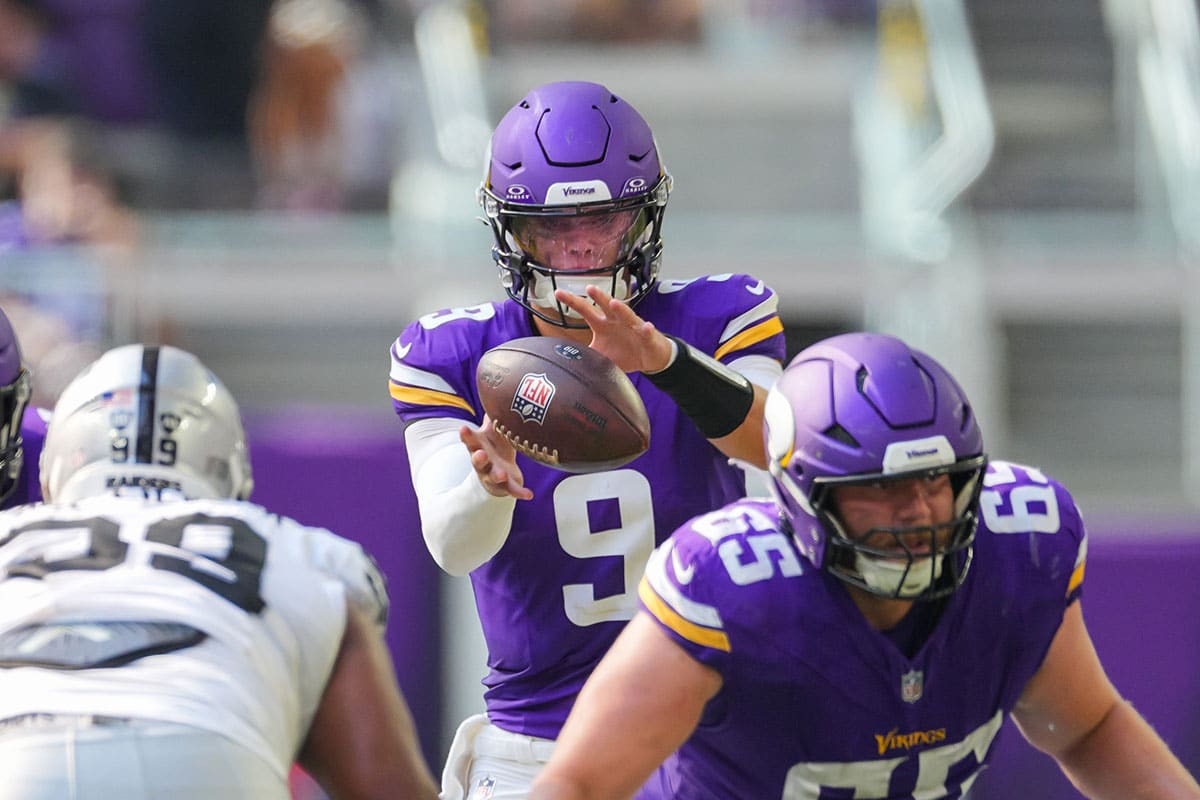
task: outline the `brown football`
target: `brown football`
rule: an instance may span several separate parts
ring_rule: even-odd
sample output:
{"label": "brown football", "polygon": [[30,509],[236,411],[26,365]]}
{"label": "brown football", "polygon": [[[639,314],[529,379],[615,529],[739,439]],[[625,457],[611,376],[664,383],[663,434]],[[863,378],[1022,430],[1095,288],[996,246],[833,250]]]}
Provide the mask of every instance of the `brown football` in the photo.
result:
{"label": "brown football", "polygon": [[495,428],[521,452],[540,463],[569,472],[595,472],[622,466],[643,453],[649,445],[650,425],[643,401],[628,376],[609,359],[591,348],[561,338],[537,336],[511,340],[482,354],[475,377],[482,406],[495,423]]}

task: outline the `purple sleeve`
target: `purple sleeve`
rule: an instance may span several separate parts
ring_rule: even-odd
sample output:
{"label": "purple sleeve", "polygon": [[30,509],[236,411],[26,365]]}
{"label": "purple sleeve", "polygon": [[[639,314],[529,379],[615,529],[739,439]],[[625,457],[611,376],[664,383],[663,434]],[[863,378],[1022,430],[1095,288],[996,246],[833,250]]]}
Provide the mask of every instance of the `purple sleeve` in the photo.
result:
{"label": "purple sleeve", "polygon": [[980,498],[980,529],[977,535],[977,548],[1002,547],[1012,552],[1014,568],[1020,570],[1029,585],[1062,598],[1064,607],[1080,597],[1087,553],[1087,535],[1080,513],[1070,493],[1057,481],[1033,467],[999,460],[989,463]]}
{"label": "purple sleeve", "polygon": [[726,363],[748,355],[760,355],[784,361],[786,349],[783,327],[778,315],[778,296],[763,281],[743,274],[725,274],[685,280],[662,280],[654,293],[636,309],[644,318],[653,319],[660,330],[680,337],[693,346]]}
{"label": "purple sleeve", "polygon": [[495,304],[489,304],[439,311],[425,316],[408,326],[392,345],[389,389],[395,411],[406,423],[418,419],[436,417],[452,417],[474,422],[482,422],[482,412],[475,385],[475,368],[482,353],[501,341],[527,334],[517,330],[509,330],[508,322]]}
{"label": "purple sleeve", "polygon": [[776,525],[777,516],[770,501],[745,499],[691,520],[656,550],[649,561],[639,591],[640,607],[660,624],[666,633],[694,658],[726,676],[736,652],[747,643],[741,632],[764,621],[746,609],[766,609],[779,581],[798,576],[802,572],[793,547]]}

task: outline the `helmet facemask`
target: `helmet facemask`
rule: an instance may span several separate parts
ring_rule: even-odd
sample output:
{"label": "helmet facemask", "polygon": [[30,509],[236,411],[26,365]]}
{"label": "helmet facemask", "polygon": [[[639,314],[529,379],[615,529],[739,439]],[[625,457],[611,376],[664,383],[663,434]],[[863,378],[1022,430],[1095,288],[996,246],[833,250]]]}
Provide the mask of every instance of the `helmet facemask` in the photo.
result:
{"label": "helmet facemask", "polygon": [[23,464],[23,444],[21,436],[21,425],[32,391],[31,375],[28,369],[21,368],[15,379],[10,383],[0,387],[0,501],[6,499],[15,489],[20,476]]}
{"label": "helmet facemask", "polygon": [[[830,574],[869,593],[893,599],[914,600],[932,600],[952,593],[966,578],[973,556],[973,544],[978,522],[976,511],[986,457],[978,456],[957,461],[947,466],[896,475],[857,475],[845,478],[822,478],[814,481],[810,501],[814,514],[826,530],[825,567]],[[949,476],[954,500],[952,519],[925,526],[875,526],[853,537],[847,530],[836,508],[834,487],[872,484],[909,479],[934,479],[941,475]]]}
{"label": "helmet facemask", "polygon": [[634,306],[655,287],[662,256],[662,222],[670,187],[670,177],[665,175],[645,194],[613,201],[567,206],[534,206],[506,202],[488,189],[481,189],[482,204],[494,237],[493,257],[500,269],[501,283],[510,297],[540,319],[562,328],[587,328],[581,317],[553,297],[557,288],[584,297],[586,285],[596,285],[614,297]]}

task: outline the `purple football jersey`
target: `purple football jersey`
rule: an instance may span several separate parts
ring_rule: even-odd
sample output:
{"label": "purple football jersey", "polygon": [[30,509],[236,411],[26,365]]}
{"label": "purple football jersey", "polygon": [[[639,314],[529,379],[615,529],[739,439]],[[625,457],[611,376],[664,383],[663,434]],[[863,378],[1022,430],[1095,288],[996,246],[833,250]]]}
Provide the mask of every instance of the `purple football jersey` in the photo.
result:
{"label": "purple football jersey", "polygon": [[[638,373],[629,375],[644,401],[651,424],[650,449],[622,469],[589,474],[570,474],[546,467],[518,454],[526,485],[534,492],[534,500],[517,502],[509,537],[497,555],[470,575],[489,655],[486,704],[491,721],[510,731],[550,738],[556,737],[584,680],[637,607],[636,587],[653,548],[690,517],[721,506],[745,494],[744,474],[706,440],[673,401]],[[397,414],[406,422],[433,417],[454,417],[477,424],[484,418],[474,379],[481,353],[514,338],[536,335],[526,310],[509,301],[437,312],[410,324],[393,346],[390,391]],[[775,294],[761,282],[739,274],[663,283],[636,308],[639,316],[725,362],[753,354],[783,360],[784,343]]]}
{"label": "purple football jersey", "polygon": [[1033,468],[995,461],[986,475],[974,560],[963,585],[946,600],[939,620],[911,658],[885,634],[871,628],[842,583],[804,559],[780,527],[777,507],[770,501],[743,500],[689,522],[653,554],[640,589],[643,608],[694,658],[720,672],[724,681],[689,740],[660,767],[638,796],[642,799],[792,798],[796,800],[961,798],[984,766],[1001,723],[1044,658],[1068,605],[1079,596],[1086,552],[1085,530],[1072,498],[1062,486]]}
{"label": "purple football jersey", "polygon": [[29,503],[42,501],[39,473],[39,461],[46,433],[48,411],[30,406],[26,408],[22,418],[21,431],[23,459],[21,470],[15,489],[0,505],[4,509]]}

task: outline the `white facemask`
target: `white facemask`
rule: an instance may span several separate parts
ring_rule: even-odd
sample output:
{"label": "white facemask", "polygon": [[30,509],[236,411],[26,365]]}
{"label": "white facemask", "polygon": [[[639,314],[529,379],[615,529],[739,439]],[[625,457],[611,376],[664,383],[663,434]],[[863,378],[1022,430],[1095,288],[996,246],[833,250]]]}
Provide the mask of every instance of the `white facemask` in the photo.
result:
{"label": "white facemask", "polygon": [[912,597],[926,590],[941,575],[944,556],[940,555],[933,559],[932,566],[929,558],[915,559],[905,577],[907,562],[870,556],[859,553],[855,557],[855,568],[870,588],[885,594]]}
{"label": "white facemask", "polygon": [[[608,275],[581,275],[577,277],[569,277],[560,273],[555,275],[554,281],[540,274],[533,278],[533,283],[529,296],[531,302],[540,307],[554,309],[558,305],[553,295],[555,288],[560,289],[580,297],[586,297],[586,286],[595,285],[607,291],[611,280]],[[624,300],[630,296],[629,288],[625,281],[617,281],[615,299]],[[581,317],[572,309],[563,305],[562,309],[569,318],[579,319]]]}

